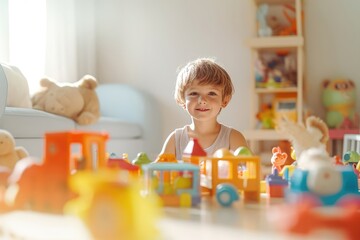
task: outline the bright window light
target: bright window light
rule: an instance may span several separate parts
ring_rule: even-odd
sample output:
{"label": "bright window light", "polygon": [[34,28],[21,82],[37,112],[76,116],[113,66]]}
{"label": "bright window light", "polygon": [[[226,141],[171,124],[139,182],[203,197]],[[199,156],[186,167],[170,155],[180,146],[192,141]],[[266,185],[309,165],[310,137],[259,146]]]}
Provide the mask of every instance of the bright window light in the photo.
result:
{"label": "bright window light", "polygon": [[9,0],[9,62],[14,65],[16,65],[23,73],[29,82],[30,93],[33,93],[39,86],[39,79],[43,76],[45,68],[46,33],[46,0]]}

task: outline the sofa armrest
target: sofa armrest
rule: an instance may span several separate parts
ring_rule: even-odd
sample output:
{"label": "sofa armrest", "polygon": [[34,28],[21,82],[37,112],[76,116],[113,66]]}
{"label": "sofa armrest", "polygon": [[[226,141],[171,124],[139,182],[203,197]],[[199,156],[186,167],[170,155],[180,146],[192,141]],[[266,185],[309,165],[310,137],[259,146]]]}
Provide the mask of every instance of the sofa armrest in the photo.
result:
{"label": "sofa armrest", "polygon": [[7,79],[5,73],[1,64],[0,65],[0,118],[1,118],[7,104],[8,84]]}
{"label": "sofa armrest", "polygon": [[162,139],[161,118],[159,105],[154,97],[130,85],[117,83],[115,84],[100,84],[96,89],[99,99],[101,116],[117,118],[123,120],[136,123],[142,126],[144,138],[144,149],[139,149],[139,152],[144,152],[152,156],[156,155],[161,151]]}

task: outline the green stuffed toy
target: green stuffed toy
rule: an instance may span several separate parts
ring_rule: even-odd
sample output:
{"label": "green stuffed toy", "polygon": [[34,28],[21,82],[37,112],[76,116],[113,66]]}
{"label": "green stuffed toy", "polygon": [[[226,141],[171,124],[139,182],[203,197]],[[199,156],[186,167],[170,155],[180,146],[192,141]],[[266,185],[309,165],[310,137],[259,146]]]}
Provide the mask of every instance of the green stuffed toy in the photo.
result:
{"label": "green stuffed toy", "polygon": [[359,124],[359,118],[356,112],[356,89],[355,84],[352,80],[346,79],[336,79],[334,80],[324,80],[323,83],[322,102],[326,109],[326,116],[325,120],[329,128],[346,129],[357,128]]}

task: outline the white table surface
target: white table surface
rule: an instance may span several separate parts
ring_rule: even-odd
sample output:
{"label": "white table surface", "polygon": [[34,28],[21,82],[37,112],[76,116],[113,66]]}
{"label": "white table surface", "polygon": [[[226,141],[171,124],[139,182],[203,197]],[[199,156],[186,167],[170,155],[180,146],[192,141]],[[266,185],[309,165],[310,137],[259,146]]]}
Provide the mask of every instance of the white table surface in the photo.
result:
{"label": "white table surface", "polygon": [[[340,234],[332,231],[324,231],[316,232],[310,236],[290,235],[278,230],[274,225],[274,221],[270,214],[275,208],[280,206],[284,201],[280,199],[269,199],[263,196],[260,203],[244,203],[240,201],[229,208],[225,208],[218,205],[215,200],[208,198],[204,198],[200,206],[193,208],[164,208],[163,215],[158,224],[161,233],[160,240],[183,240],[202,239],[206,240],[217,239],[221,240],[238,239],[303,239],[344,239]],[[79,219],[69,216],[63,216],[18,211],[0,215],[0,239],[21,239],[25,240],[30,239],[35,240],[89,240],[91,237],[86,228]]]}

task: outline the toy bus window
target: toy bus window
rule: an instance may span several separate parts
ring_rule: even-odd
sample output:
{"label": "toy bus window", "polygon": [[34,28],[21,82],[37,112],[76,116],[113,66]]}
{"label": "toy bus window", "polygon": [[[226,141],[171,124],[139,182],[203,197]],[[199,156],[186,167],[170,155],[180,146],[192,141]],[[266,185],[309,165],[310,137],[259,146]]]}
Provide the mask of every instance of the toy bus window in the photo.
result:
{"label": "toy bus window", "polygon": [[98,144],[94,142],[92,143],[91,144],[91,150],[90,148],[91,153],[91,157],[92,169],[98,169],[99,165],[98,167],[99,160],[98,149]]}
{"label": "toy bus window", "polygon": [[72,174],[78,170],[85,169],[86,166],[85,159],[82,153],[82,145],[79,143],[72,143],[70,146],[70,160],[71,158],[70,165],[70,170]]}
{"label": "toy bus window", "polygon": [[174,187],[175,190],[182,189],[192,189],[193,187],[193,180],[192,175],[193,177],[193,172],[191,171],[185,171],[183,172],[175,172],[173,173],[174,179],[173,183]]}
{"label": "toy bus window", "polygon": [[237,169],[238,174],[238,178],[241,179],[247,178],[248,174],[248,170],[247,166],[245,162],[242,162],[238,164]]}
{"label": "toy bus window", "polygon": [[241,179],[255,179],[257,175],[256,168],[256,164],[253,162],[242,162],[238,164],[238,178]]}
{"label": "toy bus window", "polygon": [[204,160],[206,161],[201,161],[200,164],[200,172],[208,177],[211,177],[212,173],[212,164],[211,160]]}
{"label": "toy bus window", "polygon": [[247,162],[246,164],[246,168],[247,170],[246,175],[248,179],[254,179],[256,178],[258,173],[257,174],[256,166],[255,162]]}
{"label": "toy bus window", "polygon": [[218,163],[218,179],[232,179],[232,166],[233,164],[228,160],[220,160],[216,163]]}

